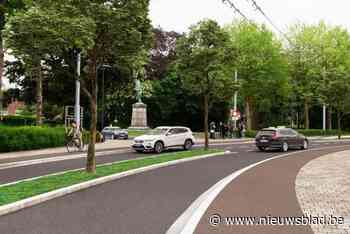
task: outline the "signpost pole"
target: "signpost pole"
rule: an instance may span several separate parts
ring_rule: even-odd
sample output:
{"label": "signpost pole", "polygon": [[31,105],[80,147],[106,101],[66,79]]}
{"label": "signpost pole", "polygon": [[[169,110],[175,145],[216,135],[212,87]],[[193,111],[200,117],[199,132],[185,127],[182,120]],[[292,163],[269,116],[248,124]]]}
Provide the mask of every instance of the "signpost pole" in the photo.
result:
{"label": "signpost pole", "polygon": [[[237,113],[237,103],[238,91],[235,91],[234,98],[234,113]],[[234,118],[234,128],[236,131],[237,127],[237,120],[238,119]],[[238,78],[238,73],[236,69],[235,74],[235,81],[237,84]]]}

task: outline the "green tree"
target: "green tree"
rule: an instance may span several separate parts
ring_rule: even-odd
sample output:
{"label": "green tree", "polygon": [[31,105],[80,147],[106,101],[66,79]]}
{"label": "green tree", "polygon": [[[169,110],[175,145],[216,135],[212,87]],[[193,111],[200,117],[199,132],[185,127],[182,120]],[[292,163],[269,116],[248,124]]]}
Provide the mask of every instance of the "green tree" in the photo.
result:
{"label": "green tree", "polygon": [[88,31],[94,28],[92,22],[87,20],[76,18],[72,18],[57,11],[50,9],[43,9],[37,6],[32,6],[26,11],[22,11],[15,14],[8,22],[6,29],[6,46],[11,49],[11,53],[25,64],[27,76],[35,77],[36,85],[36,107],[37,125],[42,125],[43,99],[42,92],[43,78],[43,65],[42,61],[51,53],[57,53],[64,48],[68,48],[77,45],[82,45],[86,46],[92,44],[91,35]]}
{"label": "green tree", "polygon": [[290,89],[288,83],[288,72],[287,62],[283,53],[281,42],[277,40],[272,32],[263,25],[258,25],[245,21],[237,21],[226,27],[226,31],[230,34],[231,44],[236,52],[235,66],[238,71],[241,88],[240,89],[240,96],[243,96],[245,104],[245,113],[247,124],[247,130],[259,128],[253,121],[257,116],[257,112],[260,110],[266,113],[270,113],[273,107],[280,104],[276,100],[282,101],[287,99]]}
{"label": "green tree", "polygon": [[347,72],[349,72],[350,44],[350,37],[348,32],[340,27],[327,25],[322,21],[315,25],[298,24],[291,27],[289,35],[291,40],[287,50],[295,92],[304,99],[304,116],[305,128],[309,128],[310,124],[309,117],[309,111],[310,105],[313,101],[319,104],[324,104],[328,105],[329,109],[337,111],[339,133],[341,128],[341,121],[347,112],[348,105],[346,105],[348,101],[347,97],[349,80]]}
{"label": "green tree", "polygon": [[205,20],[192,27],[189,33],[179,40],[177,51],[178,60],[177,61],[177,69],[185,88],[191,93],[199,96],[203,103],[203,107],[205,142],[205,147],[207,150],[209,146],[208,135],[208,124],[209,108],[212,103],[218,100],[229,100],[233,95],[235,88],[233,77],[232,64],[232,50],[228,47],[229,36],[214,20]]}
{"label": "green tree", "polygon": [[4,58],[5,52],[3,40],[3,32],[6,21],[6,17],[7,18],[13,14],[16,10],[25,8],[24,7],[24,2],[21,0],[0,0],[0,112],[2,111],[3,99],[3,93],[2,89],[4,69]]}
{"label": "green tree", "polygon": [[288,60],[289,62],[291,75],[292,79],[293,89],[299,98],[300,96],[303,103],[304,113],[304,125],[305,129],[310,129],[310,110],[313,99],[317,95],[314,88],[314,80],[311,74],[313,73],[313,66],[318,57],[317,51],[315,45],[321,40],[320,36],[325,30],[324,24],[321,27],[309,26],[301,24],[298,24],[291,27],[288,34],[290,39],[290,42],[287,48]]}
{"label": "green tree", "polygon": [[[115,66],[129,66],[131,70],[135,67],[140,70],[139,65],[144,61],[151,46],[151,41],[152,37],[150,21],[148,17],[148,12],[149,0],[118,0],[106,1],[94,0],[72,1],[60,0],[56,1],[50,0],[39,0],[35,2],[45,9],[52,8],[68,17],[75,17],[92,21],[94,25],[89,31],[93,34],[90,38],[94,40],[90,48],[81,47],[86,53],[86,70],[82,80],[84,93],[88,96],[90,101],[91,119],[90,133],[91,137],[88,152],[86,170],[91,173],[95,173],[96,168],[95,150],[97,119],[97,104],[98,70],[101,65],[106,63]],[[67,6],[63,10],[62,6]]]}

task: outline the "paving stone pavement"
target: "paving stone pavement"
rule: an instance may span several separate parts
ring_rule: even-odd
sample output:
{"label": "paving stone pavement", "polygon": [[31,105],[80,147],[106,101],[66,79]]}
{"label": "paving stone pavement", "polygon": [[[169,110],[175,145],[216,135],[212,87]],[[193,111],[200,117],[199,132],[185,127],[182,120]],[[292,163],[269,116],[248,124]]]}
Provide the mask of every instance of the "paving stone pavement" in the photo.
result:
{"label": "paving stone pavement", "polygon": [[320,225],[312,224],[311,226],[315,234],[350,234],[350,150],[341,152],[330,154],[316,159],[310,162],[301,169],[296,180],[296,191],[298,199],[304,214],[321,217],[337,217],[341,219],[344,218],[344,225]]}

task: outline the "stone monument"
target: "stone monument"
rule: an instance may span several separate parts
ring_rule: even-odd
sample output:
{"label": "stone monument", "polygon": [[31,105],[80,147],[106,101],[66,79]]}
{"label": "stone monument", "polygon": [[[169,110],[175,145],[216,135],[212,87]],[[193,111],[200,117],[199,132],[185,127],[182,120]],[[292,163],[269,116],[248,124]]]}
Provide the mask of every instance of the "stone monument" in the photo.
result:
{"label": "stone monument", "polygon": [[138,102],[133,105],[132,115],[132,119],[130,129],[142,130],[147,129],[149,128],[147,122],[147,105],[142,102],[142,96],[143,88],[141,83],[139,79],[135,79],[135,88],[137,101]]}

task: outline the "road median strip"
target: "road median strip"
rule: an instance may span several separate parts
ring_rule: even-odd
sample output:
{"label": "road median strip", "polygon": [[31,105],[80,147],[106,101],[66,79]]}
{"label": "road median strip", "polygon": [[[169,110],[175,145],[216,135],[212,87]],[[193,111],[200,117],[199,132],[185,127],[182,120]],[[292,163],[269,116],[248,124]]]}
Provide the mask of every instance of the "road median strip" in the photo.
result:
{"label": "road median strip", "polygon": [[201,149],[197,150],[164,154],[160,156],[152,156],[144,158],[114,163],[97,167],[96,174],[92,175],[87,173],[83,170],[77,171],[72,171],[58,175],[45,176],[34,180],[26,181],[6,186],[0,188],[0,216],[14,212],[37,204],[87,188],[128,176],[164,167],[181,163],[210,157],[219,156],[224,154],[223,150],[213,149],[206,151]]}

